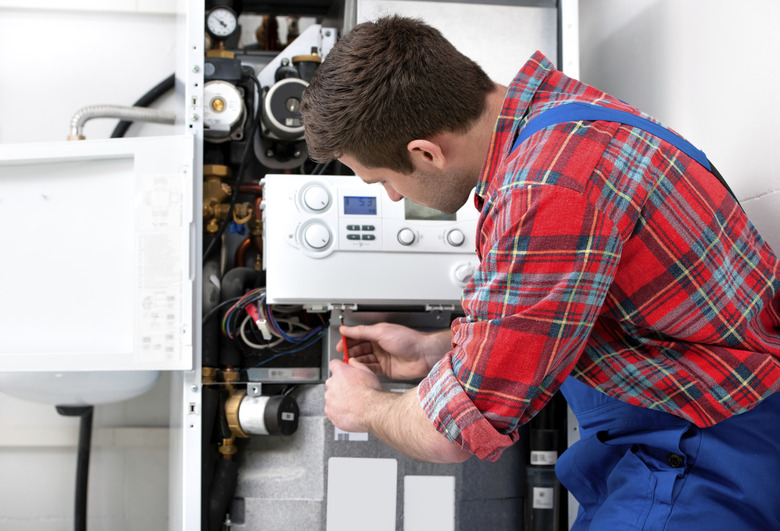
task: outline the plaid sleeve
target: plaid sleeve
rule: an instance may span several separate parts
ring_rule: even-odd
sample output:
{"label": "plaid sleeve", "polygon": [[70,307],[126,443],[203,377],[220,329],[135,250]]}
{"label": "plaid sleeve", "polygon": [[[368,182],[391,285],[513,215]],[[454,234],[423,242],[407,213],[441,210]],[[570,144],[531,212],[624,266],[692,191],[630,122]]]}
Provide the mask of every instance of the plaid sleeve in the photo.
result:
{"label": "plaid sleeve", "polygon": [[575,365],[582,352],[614,276],[620,256],[622,240],[612,221],[589,202],[582,191],[559,185],[537,184],[516,184],[498,191],[479,227],[481,266],[464,293],[463,305],[467,315],[453,324],[454,350],[442,359],[420,385],[418,393],[422,406],[436,427],[450,439],[483,459],[496,460],[502,451],[517,439],[517,428],[532,418],[552,396]]}

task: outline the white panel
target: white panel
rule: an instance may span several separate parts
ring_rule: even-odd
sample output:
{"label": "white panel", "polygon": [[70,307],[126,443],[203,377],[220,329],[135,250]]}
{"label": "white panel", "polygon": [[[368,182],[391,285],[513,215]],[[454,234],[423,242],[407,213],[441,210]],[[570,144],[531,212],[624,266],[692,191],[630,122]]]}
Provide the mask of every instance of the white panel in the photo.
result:
{"label": "white panel", "polygon": [[392,459],[345,458],[330,458],[328,463],[327,518],[327,531],[394,531],[396,526],[397,461]]}
{"label": "white panel", "polygon": [[455,527],[455,478],[451,476],[404,476],[404,531],[453,531]]}
{"label": "white panel", "polygon": [[[458,305],[463,288],[478,264],[475,248],[475,235],[478,213],[470,199],[457,213],[456,220],[420,219],[405,209],[405,201],[393,202],[380,185],[367,185],[355,176],[312,176],[283,174],[264,177],[264,239],[269,303],[280,303],[439,304]],[[346,197],[358,197],[370,201],[376,209],[364,215],[348,214]],[[305,246],[310,227],[315,227],[328,243],[318,250]],[[313,199],[316,194],[326,206],[315,213],[303,203]],[[415,234],[413,243],[405,245],[399,242],[400,232],[408,230]],[[454,230],[464,238],[458,246],[450,243],[446,237]],[[350,236],[370,236],[373,240],[349,240]]]}
{"label": "white panel", "polygon": [[191,367],[192,289],[190,274],[190,225],[192,221],[192,137],[163,137],[155,138],[11,145],[0,145],[0,224],[7,228],[0,233],[0,247],[14,251],[4,262],[0,283],[4,304],[0,306],[0,369],[18,371],[136,370],[184,368]]}
{"label": "white panel", "polygon": [[[125,157],[110,160],[45,162],[0,167],[0,224],[6,228],[0,234],[0,247],[14,250],[13,257],[4,261],[0,287],[5,302],[0,308],[0,353],[32,354],[38,352],[55,352],[64,356],[78,353],[115,355],[133,348],[133,329],[125,324],[133,321],[133,305],[125,303],[131,300],[134,283],[134,251],[133,202],[116,199],[134,197],[133,158]],[[85,340],[85,330],[89,330],[89,341]]]}
{"label": "white panel", "polygon": [[360,0],[358,4],[357,22],[372,20],[386,15],[395,14],[420,18],[440,31],[458,50],[478,63],[495,82],[508,86],[523,63],[538,49],[554,63],[557,61],[557,13],[555,8],[542,8],[477,4],[391,0]]}

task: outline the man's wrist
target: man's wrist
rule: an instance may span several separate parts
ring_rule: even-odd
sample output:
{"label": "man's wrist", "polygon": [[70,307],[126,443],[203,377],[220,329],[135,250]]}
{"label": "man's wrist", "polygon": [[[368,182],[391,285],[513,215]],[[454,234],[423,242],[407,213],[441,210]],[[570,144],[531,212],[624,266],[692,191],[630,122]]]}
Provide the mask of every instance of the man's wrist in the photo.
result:
{"label": "man's wrist", "polygon": [[451,350],[452,342],[451,330],[446,329],[440,331],[432,332],[427,335],[427,340],[424,352],[425,360],[429,371],[445,354]]}

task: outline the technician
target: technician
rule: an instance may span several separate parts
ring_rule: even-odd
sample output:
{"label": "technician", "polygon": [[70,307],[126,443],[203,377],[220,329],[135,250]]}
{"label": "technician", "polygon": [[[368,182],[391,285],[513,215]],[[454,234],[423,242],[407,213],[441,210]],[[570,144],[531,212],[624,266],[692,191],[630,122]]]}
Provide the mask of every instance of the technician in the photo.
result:
{"label": "technician", "polygon": [[[698,150],[624,102],[564,75],[537,51],[507,88],[493,83],[477,64],[455,50],[438,31],[414,19],[390,17],[356,26],[329,53],[303,96],[302,109],[309,154],[316,161],[339,159],[368,183],[381,183],[393,201],[403,198],[450,213],[460,209],[476,186],[478,270],[462,295],[463,316],[445,333],[426,334],[393,324],[340,328],[349,340],[349,364],[331,360],[324,410],[335,426],[348,431],[368,431],[397,449],[422,460],[460,462],[472,455],[492,461],[518,439],[518,427],[528,422],[560,388],[580,421],[582,439],[562,455],[555,472],[581,504],[575,529],[699,529],[780,530],[780,394],[780,289],[778,260]],[[382,391],[377,373],[396,379],[423,378],[418,387],[402,396]]]}

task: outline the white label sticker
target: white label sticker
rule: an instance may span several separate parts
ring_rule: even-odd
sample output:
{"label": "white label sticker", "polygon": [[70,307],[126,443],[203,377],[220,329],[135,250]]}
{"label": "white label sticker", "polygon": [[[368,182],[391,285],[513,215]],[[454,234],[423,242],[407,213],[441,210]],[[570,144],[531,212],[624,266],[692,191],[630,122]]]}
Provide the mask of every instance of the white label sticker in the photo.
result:
{"label": "white label sticker", "polygon": [[557,462],[558,454],[556,451],[532,451],[530,457],[530,464],[535,465],[542,466],[553,465]]}
{"label": "white label sticker", "polygon": [[554,509],[554,489],[550,487],[533,487],[533,509]]}
{"label": "white label sticker", "polygon": [[334,427],[335,433],[335,440],[340,441],[368,441],[368,432],[347,432]]}

